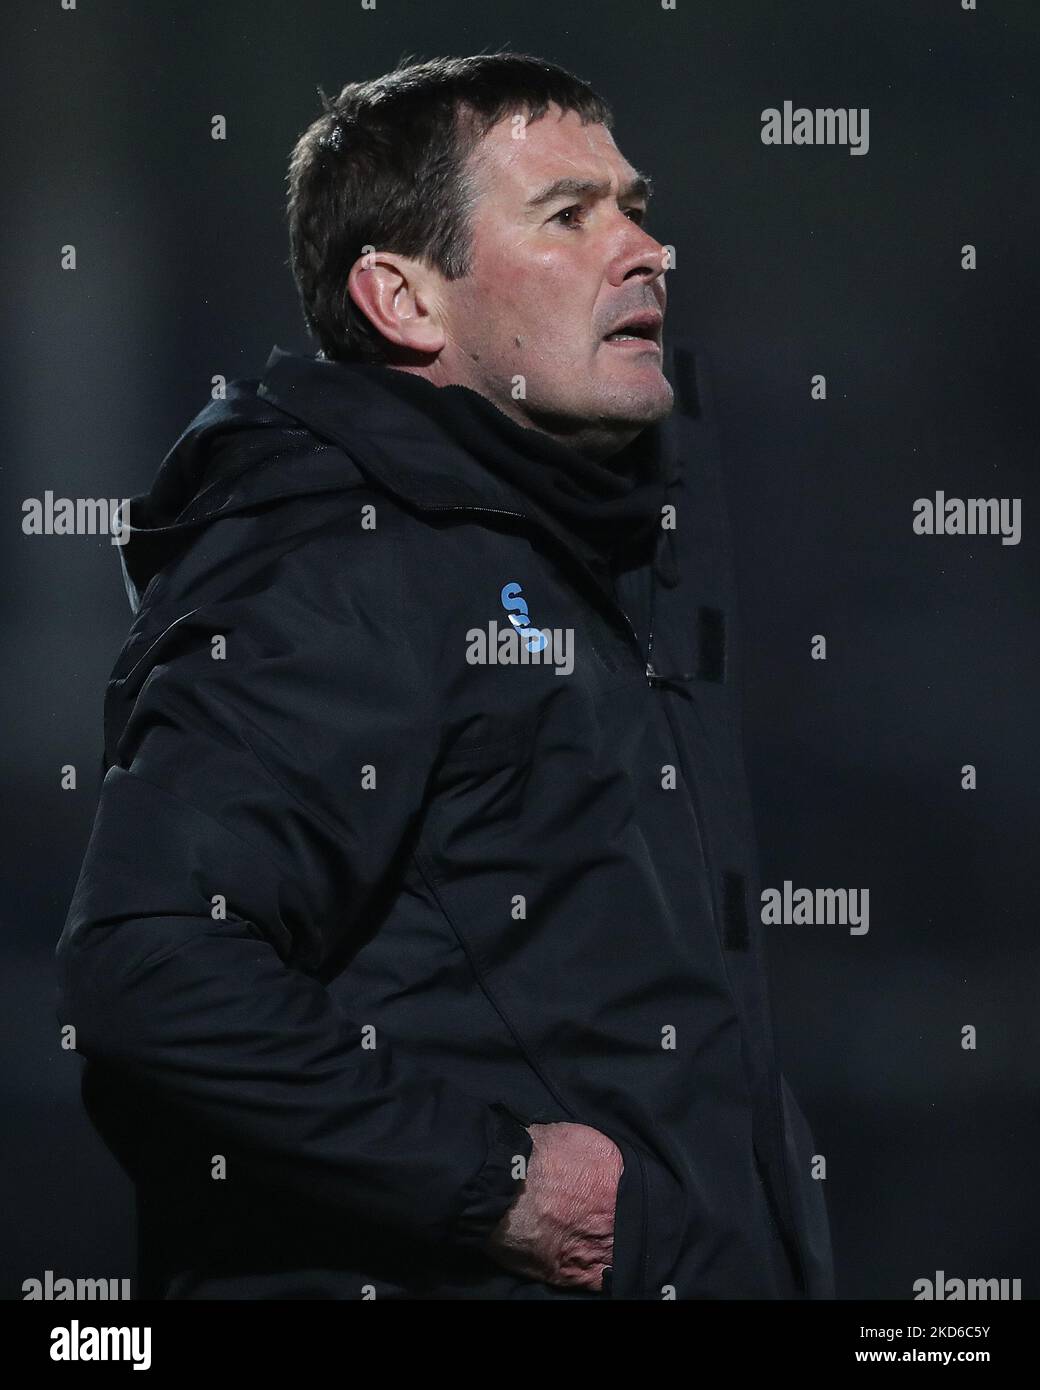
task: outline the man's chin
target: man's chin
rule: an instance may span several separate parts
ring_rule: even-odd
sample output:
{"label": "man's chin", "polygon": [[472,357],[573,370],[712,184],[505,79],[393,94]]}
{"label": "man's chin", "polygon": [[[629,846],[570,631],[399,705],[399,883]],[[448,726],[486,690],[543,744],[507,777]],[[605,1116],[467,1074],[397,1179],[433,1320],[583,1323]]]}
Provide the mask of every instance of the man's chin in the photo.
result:
{"label": "man's chin", "polygon": [[671,385],[656,364],[639,371],[632,370],[626,374],[627,378],[603,383],[601,418],[641,425],[647,425],[663,418],[671,412],[674,402],[674,393]]}
{"label": "man's chin", "polygon": [[631,363],[622,374],[592,370],[583,380],[579,372],[568,385],[585,388],[578,394],[529,394],[524,404],[523,423],[551,434],[563,442],[590,452],[608,454],[621,447],[642,430],[667,416],[673,408],[675,393],[656,362],[652,367],[636,368]]}

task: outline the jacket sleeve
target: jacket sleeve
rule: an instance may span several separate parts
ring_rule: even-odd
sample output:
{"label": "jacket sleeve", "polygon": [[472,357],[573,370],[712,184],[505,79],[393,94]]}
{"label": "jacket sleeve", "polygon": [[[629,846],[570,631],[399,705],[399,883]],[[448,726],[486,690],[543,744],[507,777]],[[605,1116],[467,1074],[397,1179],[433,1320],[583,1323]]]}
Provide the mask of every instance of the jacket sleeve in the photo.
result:
{"label": "jacket sleeve", "polygon": [[179,1109],[277,1186],[423,1240],[480,1245],[519,1192],[512,1159],[532,1152],[525,1121],[505,1104],[476,1098],[423,1067],[420,1059],[340,1011],[321,982],[341,971],[378,922],[382,898],[415,832],[438,742],[431,678],[409,636],[396,571],[384,561],[359,576],[341,527],[294,546],[252,550],[249,565],[202,582],[189,601],[166,603],[157,639],[109,687],[110,700],[133,686],[132,711],[103,782],[93,830],[58,951],[60,1022],[75,1025],[75,1047],[86,1059],[132,1075],[175,1112]]}

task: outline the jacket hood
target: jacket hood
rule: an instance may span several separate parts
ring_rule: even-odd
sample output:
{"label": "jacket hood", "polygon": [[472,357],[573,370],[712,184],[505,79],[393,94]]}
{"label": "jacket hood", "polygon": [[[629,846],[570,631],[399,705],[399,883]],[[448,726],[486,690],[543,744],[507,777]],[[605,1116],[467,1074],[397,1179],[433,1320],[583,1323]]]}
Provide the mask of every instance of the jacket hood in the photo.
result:
{"label": "jacket hood", "polygon": [[[127,539],[118,549],[129,603],[136,614],[148,582],[211,520],[279,499],[372,485],[419,509],[480,508],[534,517],[589,560],[593,548],[579,532],[564,526],[514,483],[490,470],[463,438],[428,407],[446,393],[462,393],[489,426],[505,432],[507,448],[529,434],[533,443],[543,437],[518,426],[484,398],[463,387],[436,387],[414,375],[403,381],[382,366],[328,361],[320,357],[291,353],[274,346],[261,377],[230,382],[224,399],[211,401],[187,426],[164,458],[150,490],[129,499],[122,522]],[[682,472],[672,417],[640,435],[644,448],[658,457],[664,496]],[[666,583],[675,584],[678,576],[671,531],[659,530],[655,567]],[[689,411],[684,392],[677,390],[674,414]]]}

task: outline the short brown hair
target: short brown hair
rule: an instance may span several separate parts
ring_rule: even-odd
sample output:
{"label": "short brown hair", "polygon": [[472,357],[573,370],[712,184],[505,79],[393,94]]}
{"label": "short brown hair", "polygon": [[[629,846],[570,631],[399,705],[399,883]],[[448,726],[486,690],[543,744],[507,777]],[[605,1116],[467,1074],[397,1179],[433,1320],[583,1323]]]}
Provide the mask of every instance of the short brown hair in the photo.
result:
{"label": "short brown hair", "polygon": [[324,112],[298,139],[289,162],[288,218],[292,268],[307,328],[317,337],[325,358],[387,362],[389,345],[354,304],[345,286],[349,271],[366,245],[419,259],[454,280],[468,273],[471,256],[470,212],[473,194],[465,166],[476,144],[499,121],[520,110],[530,123],[543,117],[550,104],[578,113],[583,123],[600,123],[611,129],[614,120],[607,104],[585,83],[562,68],[527,54],[498,53],[417,61],[406,59],[388,74],[369,81],[347,84],[333,101],[318,89]]}

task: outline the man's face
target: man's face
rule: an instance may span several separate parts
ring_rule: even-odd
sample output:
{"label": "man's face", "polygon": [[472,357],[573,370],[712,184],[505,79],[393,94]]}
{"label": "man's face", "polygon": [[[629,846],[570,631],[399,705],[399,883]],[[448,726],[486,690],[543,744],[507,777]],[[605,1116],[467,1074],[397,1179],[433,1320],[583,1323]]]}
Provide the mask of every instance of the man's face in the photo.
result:
{"label": "man's face", "polygon": [[[478,197],[472,217],[473,249],[470,275],[439,285],[447,336],[435,376],[472,386],[521,423],[538,427],[592,453],[611,453],[672,409],[672,390],[661,370],[661,328],[666,302],[662,246],[640,227],[647,203],[637,172],[620,154],[608,130],[600,124],[582,125],[578,115],[552,106],[543,118],[528,125],[507,117],[477,147],[470,167]],[[610,332],[634,317],[634,339],[608,339]],[[524,378],[526,399],[514,399],[514,377]]]}

